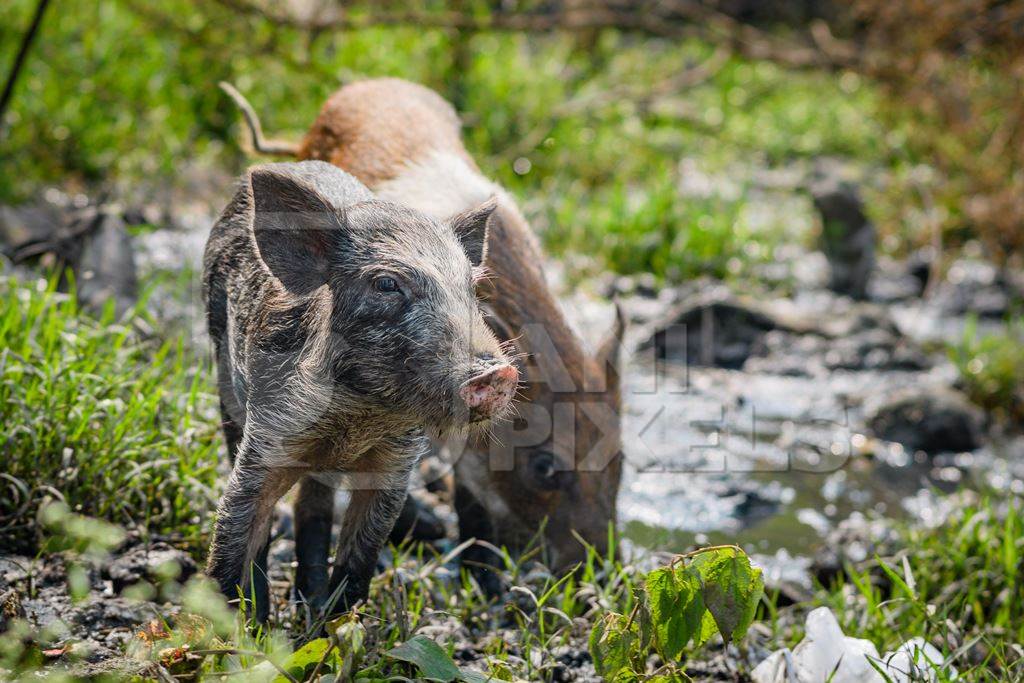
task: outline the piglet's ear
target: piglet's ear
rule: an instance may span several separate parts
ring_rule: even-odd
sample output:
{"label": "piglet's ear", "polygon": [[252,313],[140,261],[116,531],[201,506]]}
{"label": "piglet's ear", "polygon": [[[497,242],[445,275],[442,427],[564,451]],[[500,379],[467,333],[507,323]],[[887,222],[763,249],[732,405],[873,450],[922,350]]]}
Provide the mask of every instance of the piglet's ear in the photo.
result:
{"label": "piglet's ear", "polygon": [[488,222],[498,205],[497,197],[493,196],[479,206],[454,216],[449,221],[471,263],[475,267],[481,265],[486,258],[488,231]]}
{"label": "piglet's ear", "polygon": [[338,237],[337,231],[341,226],[339,217],[328,201],[302,180],[279,166],[267,165],[252,169],[249,175],[254,205],[254,234],[261,258],[289,292],[300,295],[309,293],[327,282],[330,252]]}

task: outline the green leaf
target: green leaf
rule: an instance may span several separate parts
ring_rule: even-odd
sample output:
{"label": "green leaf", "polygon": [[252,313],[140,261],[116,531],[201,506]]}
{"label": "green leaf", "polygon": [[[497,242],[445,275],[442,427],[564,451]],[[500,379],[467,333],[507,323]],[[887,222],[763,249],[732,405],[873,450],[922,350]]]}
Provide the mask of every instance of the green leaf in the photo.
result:
{"label": "green leaf", "polygon": [[667,673],[649,677],[644,679],[645,683],[688,683],[692,680],[684,674],[674,673]]}
{"label": "green leaf", "polygon": [[612,612],[605,615],[596,622],[590,636],[589,647],[597,673],[605,678],[619,680],[621,672],[628,677],[623,680],[633,680],[628,678],[633,660],[643,654],[640,645],[639,627],[636,622],[623,615]]}
{"label": "green leaf", "polygon": [[[504,662],[492,662],[486,675],[484,675],[482,680],[491,682],[498,681],[506,681],[510,682],[515,680],[515,676],[510,668]],[[479,675],[463,670],[463,680],[469,683],[474,683],[470,677]]]}
{"label": "green leaf", "polygon": [[465,683],[493,683],[494,681],[511,680],[498,678],[493,675],[490,675],[468,670],[460,669],[459,674],[459,680]]}
{"label": "green leaf", "polygon": [[752,566],[748,557],[741,551],[731,548],[724,548],[702,553],[694,559],[691,568],[699,573],[703,583],[702,595],[704,604],[714,620],[726,643],[743,637],[753,620],[758,603],[763,593],[764,584],[761,570]]}
{"label": "green leaf", "polygon": [[719,628],[712,614],[705,608],[702,618],[700,629],[694,639],[694,645],[699,647],[704,644],[719,632]]}
{"label": "green leaf", "polygon": [[645,585],[655,648],[666,662],[676,660],[692,638],[699,634],[705,609],[700,578],[697,573],[681,566],[659,568],[647,575]]}
{"label": "green leaf", "polygon": [[642,652],[647,652],[654,638],[654,628],[652,618],[650,612],[650,607],[645,585],[642,582],[638,587],[634,588],[633,595],[636,606],[636,614],[635,619],[638,623],[640,639],[639,640],[639,647]]}
{"label": "green leaf", "polygon": [[463,675],[449,655],[436,643],[428,637],[423,635],[418,635],[385,653],[388,657],[413,664],[417,667],[424,678],[432,680],[447,682],[461,680]]}
{"label": "green leaf", "polygon": [[[330,641],[326,638],[318,638],[307,643],[292,653],[284,663],[282,667],[298,680],[305,680],[306,677],[326,655],[331,646]],[[278,676],[274,681],[287,681],[283,676]]]}
{"label": "green leaf", "polygon": [[621,669],[611,680],[611,683],[640,683],[640,681],[644,680],[641,675],[629,668]]}

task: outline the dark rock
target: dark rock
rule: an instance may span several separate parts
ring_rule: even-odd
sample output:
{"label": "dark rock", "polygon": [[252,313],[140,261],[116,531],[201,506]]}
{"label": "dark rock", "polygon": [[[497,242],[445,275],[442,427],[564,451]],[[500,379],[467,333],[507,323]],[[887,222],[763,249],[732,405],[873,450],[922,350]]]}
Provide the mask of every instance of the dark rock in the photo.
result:
{"label": "dark rock", "polygon": [[734,489],[726,492],[721,498],[732,499],[736,501],[732,515],[748,527],[772,516],[779,510],[780,504],[778,500],[769,498],[761,491],[752,488],[748,490],[740,490]]}
{"label": "dark rock", "polygon": [[828,369],[861,370],[923,370],[930,367],[930,363],[922,351],[903,337],[882,329],[864,331],[850,337],[833,340],[829,348],[825,353],[825,365]]}
{"label": "dark rock", "polygon": [[911,254],[907,260],[906,267],[908,276],[913,279],[916,284],[917,290],[917,296],[920,296],[924,291],[928,283],[936,257],[933,250],[929,249],[921,249]]}
{"label": "dark rock", "polygon": [[922,451],[928,454],[969,451],[980,448],[984,424],[984,416],[981,410],[974,406],[961,393],[945,388],[916,388],[896,392],[868,411],[867,426],[880,438],[900,443],[911,452]]}
{"label": "dark rock", "polygon": [[118,317],[130,309],[137,297],[137,279],[131,235],[127,231],[125,223],[118,215],[103,213],[97,217],[95,227],[83,236],[83,243],[76,269],[79,299],[87,308],[100,312],[111,299]]}
{"label": "dark rock", "polygon": [[904,261],[896,261],[884,258],[878,260],[875,271],[868,285],[868,295],[871,301],[885,304],[911,300],[920,298],[924,292],[930,275],[933,259],[930,250],[922,249],[912,254]]}
{"label": "dark rock", "polygon": [[118,628],[132,629],[153,618],[154,614],[152,610],[153,603],[120,597],[109,597],[92,595],[82,603],[76,606],[73,618],[75,625],[84,629],[90,633]]}
{"label": "dark rock", "polygon": [[743,368],[747,371],[792,375],[812,375],[839,370],[857,371],[870,370],[897,370],[916,371],[931,368],[931,363],[920,347],[902,333],[885,310],[870,304],[856,304],[836,317],[802,329],[795,333],[791,331],[774,331],[765,336],[764,343],[768,350],[764,358],[753,359]]}
{"label": "dark rock", "polygon": [[998,319],[1005,317],[1010,310],[1014,300],[1021,297],[1024,293],[1017,291],[1006,275],[991,264],[986,262],[963,259],[956,262],[949,268],[945,280],[937,286],[932,303],[940,308],[944,313],[952,315],[976,315],[981,318]]}
{"label": "dark rock", "polygon": [[139,546],[114,559],[105,569],[106,576],[112,580],[115,591],[119,592],[131,585],[144,581],[157,585],[168,579],[184,581],[197,571],[196,563],[187,553],[162,542],[158,542],[148,547]]}
{"label": "dark rock", "polygon": [[860,300],[866,298],[868,286],[875,264],[875,250],[876,234],[874,226],[865,215],[862,201],[856,186],[849,182],[841,180],[833,174],[814,181],[810,189],[814,204],[821,217],[822,225],[820,245],[830,264],[830,289]]}
{"label": "dark rock", "polygon": [[471,645],[463,644],[456,647],[453,653],[453,659],[459,662],[465,663],[474,662],[481,658],[481,653],[479,649]]}
{"label": "dark rock", "polygon": [[0,244],[6,256],[16,265],[37,266],[61,274],[60,286],[66,289],[69,283],[62,277],[65,269],[70,268],[74,271],[80,299],[86,307],[94,311],[102,310],[108,300],[113,300],[117,314],[125,312],[134,302],[138,291],[132,239],[121,216],[123,209],[115,206],[107,208],[86,203],[79,206],[72,202],[66,202],[61,205],[50,203],[17,207],[0,207]]}
{"label": "dark rock", "polygon": [[766,334],[784,326],[759,304],[732,295],[725,289],[717,287],[695,295],[672,306],[662,318],[653,324],[653,330],[640,345],[641,350],[654,349],[659,359],[696,365],[714,366],[738,369],[753,355],[762,355],[766,350],[764,340]]}
{"label": "dark rock", "polygon": [[63,225],[64,220],[57,207],[47,204],[11,207],[7,206],[0,206],[0,245],[5,255],[13,260],[18,261],[18,252],[23,246],[45,240]]}

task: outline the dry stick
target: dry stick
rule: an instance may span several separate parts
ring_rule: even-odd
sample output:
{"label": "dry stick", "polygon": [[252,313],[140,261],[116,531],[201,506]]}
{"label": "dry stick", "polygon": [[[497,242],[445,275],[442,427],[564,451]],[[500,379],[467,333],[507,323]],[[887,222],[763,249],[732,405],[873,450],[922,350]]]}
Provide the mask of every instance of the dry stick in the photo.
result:
{"label": "dry stick", "polygon": [[327,658],[336,646],[335,638],[330,639],[329,647],[327,648],[308,679],[310,681],[319,681],[318,675],[325,663]]}
{"label": "dry stick", "polygon": [[271,155],[297,156],[299,149],[297,144],[279,140],[268,140],[264,137],[261,124],[258,115],[244,96],[232,85],[225,81],[221,81],[218,86],[232,99],[242,112],[250,133],[252,146],[259,153]]}
{"label": "dry stick", "polygon": [[15,84],[26,60],[27,55],[33,41],[38,32],[45,10],[49,4],[49,0],[39,0],[31,22],[24,36],[0,97],[0,133],[3,133],[3,122],[6,111],[12,97]]}

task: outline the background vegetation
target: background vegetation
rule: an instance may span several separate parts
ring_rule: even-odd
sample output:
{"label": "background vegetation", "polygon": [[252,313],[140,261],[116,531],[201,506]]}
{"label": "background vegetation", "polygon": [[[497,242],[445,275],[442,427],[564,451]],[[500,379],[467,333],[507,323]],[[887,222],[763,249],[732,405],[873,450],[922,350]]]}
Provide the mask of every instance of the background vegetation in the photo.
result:
{"label": "background vegetation", "polygon": [[[678,162],[694,154],[722,169],[738,163],[776,168],[833,155],[855,160],[896,181],[884,184],[891,201],[871,201],[892,250],[931,241],[940,229],[957,241],[981,234],[997,256],[1006,257],[1018,239],[1021,212],[1015,207],[1021,160],[1005,150],[1019,149],[1019,46],[998,31],[978,49],[956,51],[975,34],[949,25],[968,11],[939,19],[864,1],[859,17],[871,28],[862,40],[868,56],[839,53],[826,68],[788,67],[784,61],[754,58],[704,37],[659,38],[633,32],[525,33],[394,26],[338,30],[269,21],[247,3],[176,1],[156,4],[119,0],[84,5],[55,0],[39,35],[6,121],[4,184],[0,184],[0,200],[26,199],[43,183],[88,187],[116,182],[128,196],[178,181],[187,167],[212,163],[238,172],[246,162],[235,108],[214,85],[219,79],[234,81],[251,99],[269,132],[298,139],[331,91],[356,77],[394,75],[425,83],[453,99],[467,120],[467,143],[486,171],[522,197],[537,200],[526,208],[556,253],[581,242],[597,246],[597,265],[622,272],[649,271],[676,281],[700,272],[734,276],[750,258],[727,236],[759,234],[763,260],[771,257],[771,244],[791,235],[785,215],[760,220],[747,210],[750,179],[739,178],[739,191],[715,188],[714,207],[674,191],[683,179]],[[0,7],[0,51],[12,55],[35,2],[16,0]],[[970,135],[946,121],[957,104],[942,99],[951,89],[979,113],[962,115]],[[907,45],[885,36],[909,21],[923,24],[921,40]],[[972,155],[987,134],[983,156]]]}

